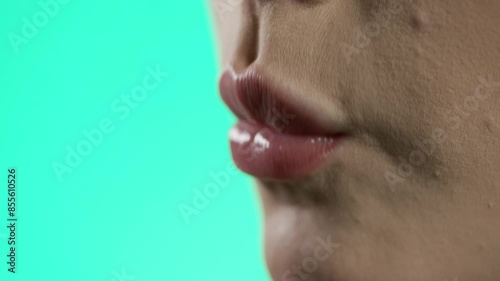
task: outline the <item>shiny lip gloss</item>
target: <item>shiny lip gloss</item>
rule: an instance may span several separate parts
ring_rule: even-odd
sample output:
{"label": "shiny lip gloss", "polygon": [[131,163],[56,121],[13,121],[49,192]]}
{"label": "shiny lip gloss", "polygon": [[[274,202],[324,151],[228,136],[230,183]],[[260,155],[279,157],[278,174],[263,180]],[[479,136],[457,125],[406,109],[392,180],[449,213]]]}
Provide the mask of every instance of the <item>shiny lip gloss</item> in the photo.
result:
{"label": "shiny lip gloss", "polygon": [[229,136],[233,158],[237,166],[246,173],[262,179],[291,180],[305,177],[313,173],[329,159],[329,155],[335,150],[343,134],[324,128],[315,113],[308,112],[298,105],[284,99],[285,95],[283,91],[266,80],[264,76],[255,69],[251,68],[241,74],[237,74],[230,68],[223,72],[219,84],[221,97],[227,105],[240,120],[230,131]]}

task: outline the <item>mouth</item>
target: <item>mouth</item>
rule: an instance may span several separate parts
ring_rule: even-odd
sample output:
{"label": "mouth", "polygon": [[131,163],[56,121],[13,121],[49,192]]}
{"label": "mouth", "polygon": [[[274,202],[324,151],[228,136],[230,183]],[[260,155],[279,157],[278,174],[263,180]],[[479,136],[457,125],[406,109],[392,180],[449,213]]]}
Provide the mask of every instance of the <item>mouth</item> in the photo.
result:
{"label": "mouth", "polygon": [[239,118],[239,122],[230,130],[229,137],[233,158],[237,166],[244,172],[261,179],[284,180],[293,180],[309,176],[319,169],[326,163],[344,135],[330,128],[325,124],[323,116],[306,105],[295,101],[280,88],[273,84],[262,74],[254,68],[250,68],[246,71],[238,74],[232,69],[228,69],[222,73],[219,86],[221,97],[234,114]]}

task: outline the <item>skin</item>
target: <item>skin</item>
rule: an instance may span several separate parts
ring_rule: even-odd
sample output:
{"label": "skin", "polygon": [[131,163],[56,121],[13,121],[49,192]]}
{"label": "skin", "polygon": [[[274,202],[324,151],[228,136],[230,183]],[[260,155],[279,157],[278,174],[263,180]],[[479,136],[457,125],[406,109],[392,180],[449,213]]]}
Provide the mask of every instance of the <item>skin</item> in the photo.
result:
{"label": "skin", "polygon": [[[265,251],[268,267],[273,280],[384,280],[442,280],[500,281],[500,33],[500,1],[492,0],[467,1],[463,0],[252,0],[236,1],[214,0],[222,65],[231,65],[239,72],[253,65],[288,90],[288,96],[315,110],[348,136],[327,166],[307,178],[286,182],[257,179],[265,213]],[[319,245],[318,238],[339,244],[326,260],[316,260],[317,268],[307,271],[303,263]],[[430,144],[426,149],[420,148],[422,143]]]}

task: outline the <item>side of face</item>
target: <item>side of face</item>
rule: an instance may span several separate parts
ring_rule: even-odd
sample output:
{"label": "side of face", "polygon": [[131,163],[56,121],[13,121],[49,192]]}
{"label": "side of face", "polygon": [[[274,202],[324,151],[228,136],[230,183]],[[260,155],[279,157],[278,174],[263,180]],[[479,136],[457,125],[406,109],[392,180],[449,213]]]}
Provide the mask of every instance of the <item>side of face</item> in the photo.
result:
{"label": "side of face", "polygon": [[[273,280],[392,280],[480,280],[498,280],[500,276],[500,147],[500,2],[493,0],[464,1],[450,0],[389,0],[245,1],[213,0],[217,20],[222,63],[243,70],[253,64],[289,90],[290,99],[300,100],[306,106],[316,108],[332,123],[348,133],[348,140],[342,146],[341,155],[320,172],[296,181],[257,180],[264,204],[266,227],[266,257]],[[324,248],[326,241],[331,241],[336,247]],[[320,252],[328,256],[323,260],[314,254]]]}

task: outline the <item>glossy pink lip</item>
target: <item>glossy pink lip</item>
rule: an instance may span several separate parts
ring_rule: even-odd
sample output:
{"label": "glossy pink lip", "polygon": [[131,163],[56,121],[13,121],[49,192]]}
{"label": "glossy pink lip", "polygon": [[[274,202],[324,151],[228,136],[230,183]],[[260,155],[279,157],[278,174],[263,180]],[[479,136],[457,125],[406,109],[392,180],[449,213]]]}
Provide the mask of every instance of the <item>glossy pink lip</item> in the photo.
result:
{"label": "glossy pink lip", "polygon": [[223,99],[228,106],[240,119],[239,123],[231,129],[229,136],[234,161],[240,169],[256,177],[269,179],[286,180],[302,178],[311,174],[328,159],[329,154],[333,152],[341,136],[340,132],[333,132],[321,124],[315,116],[300,107],[295,103],[285,100],[283,91],[270,83],[256,70],[252,68],[243,73],[237,74],[231,69],[226,70],[220,78],[220,92]]}

